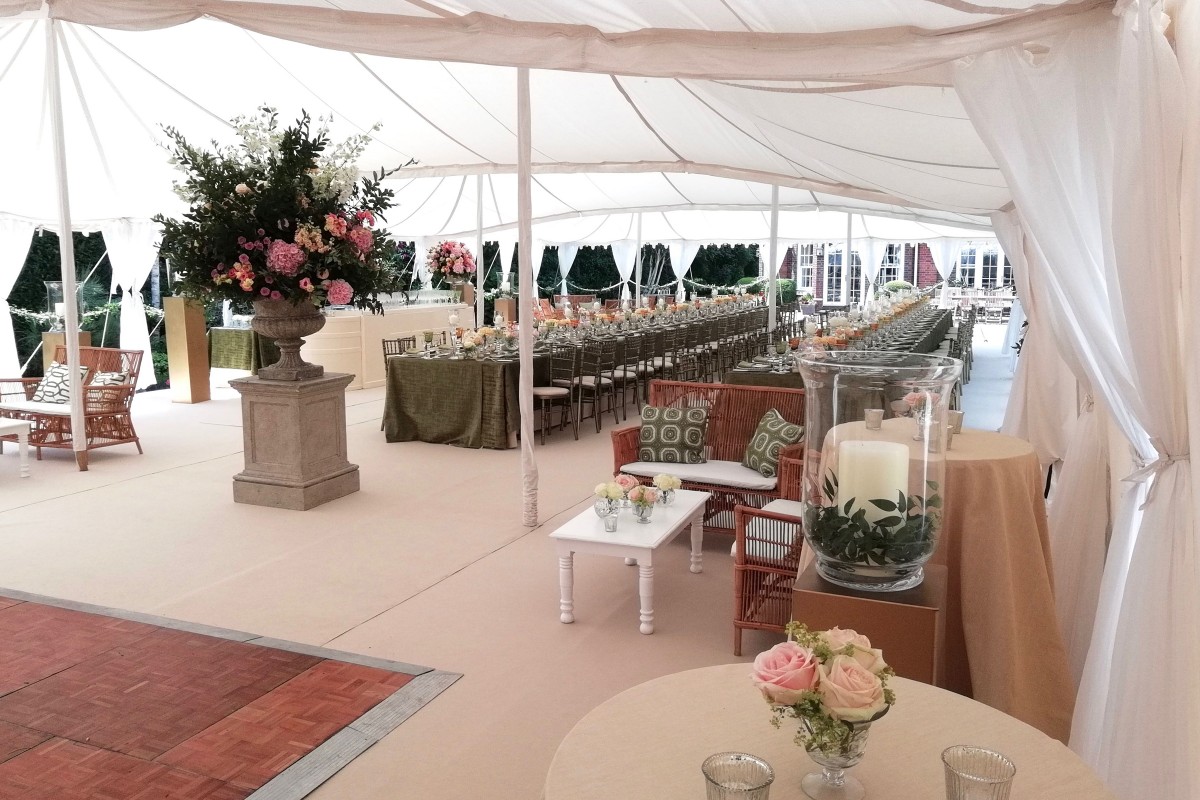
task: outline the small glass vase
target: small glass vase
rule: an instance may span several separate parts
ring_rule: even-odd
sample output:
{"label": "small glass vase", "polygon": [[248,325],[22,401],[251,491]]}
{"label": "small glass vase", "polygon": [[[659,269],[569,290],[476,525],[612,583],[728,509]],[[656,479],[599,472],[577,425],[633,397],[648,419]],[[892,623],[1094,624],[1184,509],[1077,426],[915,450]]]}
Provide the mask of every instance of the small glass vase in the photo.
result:
{"label": "small glass vase", "polygon": [[653,505],[643,505],[634,503],[632,506],[633,513],[639,524],[646,524],[650,523],[653,510]]}
{"label": "small glass vase", "polygon": [[674,502],[675,496],[675,490],[671,489],[663,489],[665,490],[660,490],[659,503],[664,506],[669,506]]}
{"label": "small glass vase", "polygon": [[611,499],[600,498],[595,500],[593,508],[597,516],[602,519],[616,515],[619,511],[619,501]]}
{"label": "small glass vase", "polygon": [[[801,782],[801,787],[807,797],[817,800],[859,800],[865,796],[865,790],[861,782],[852,776],[846,774],[846,770],[858,764],[864,756],[869,731],[872,721],[844,723],[850,728],[850,734],[837,750],[808,749],[806,754],[823,770],[806,774]],[[810,736],[813,731],[808,722],[802,718],[801,723]]]}

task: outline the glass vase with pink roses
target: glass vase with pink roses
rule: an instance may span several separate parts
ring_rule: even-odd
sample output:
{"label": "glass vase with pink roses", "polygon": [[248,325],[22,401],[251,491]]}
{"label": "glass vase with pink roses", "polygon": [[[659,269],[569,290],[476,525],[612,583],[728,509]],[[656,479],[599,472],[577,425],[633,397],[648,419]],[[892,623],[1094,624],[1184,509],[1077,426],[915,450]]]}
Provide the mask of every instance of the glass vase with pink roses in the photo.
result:
{"label": "glass vase with pink roses", "polygon": [[806,775],[800,784],[806,795],[817,800],[856,800],[866,795],[862,783],[845,772],[863,758],[871,724],[885,715],[896,699],[887,682],[894,673],[884,660],[882,652],[872,647],[868,638],[852,630],[836,628],[815,633],[796,621],[787,625],[788,640],[756,656],[752,679],[772,709],[772,724],[779,728],[788,717],[800,723],[794,739],[822,769]]}

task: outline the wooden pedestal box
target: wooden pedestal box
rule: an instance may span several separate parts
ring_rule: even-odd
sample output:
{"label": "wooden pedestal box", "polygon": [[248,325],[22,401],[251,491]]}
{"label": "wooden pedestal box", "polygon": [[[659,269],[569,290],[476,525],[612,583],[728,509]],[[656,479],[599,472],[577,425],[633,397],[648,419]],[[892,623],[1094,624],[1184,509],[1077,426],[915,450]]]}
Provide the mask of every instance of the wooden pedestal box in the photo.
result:
{"label": "wooden pedestal box", "polygon": [[[66,345],[66,335],[65,331],[52,332],[46,331],[41,334],[42,338],[43,372],[47,371],[54,360],[54,356],[58,345]],[[91,331],[78,331],[79,346],[91,346]]]}
{"label": "wooden pedestal box", "polygon": [[498,314],[502,315],[506,322],[519,322],[517,304],[515,298],[497,298],[494,302],[494,314]]}
{"label": "wooden pedestal box", "polygon": [[792,618],[807,625],[811,630],[823,630],[835,627],[854,630],[867,636],[874,646],[881,649],[888,664],[902,677],[940,686],[944,675],[944,641],[947,571],[945,566],[926,565],[924,582],[916,588],[900,592],[871,592],[855,591],[832,584],[820,577],[814,563],[801,573],[794,586]]}

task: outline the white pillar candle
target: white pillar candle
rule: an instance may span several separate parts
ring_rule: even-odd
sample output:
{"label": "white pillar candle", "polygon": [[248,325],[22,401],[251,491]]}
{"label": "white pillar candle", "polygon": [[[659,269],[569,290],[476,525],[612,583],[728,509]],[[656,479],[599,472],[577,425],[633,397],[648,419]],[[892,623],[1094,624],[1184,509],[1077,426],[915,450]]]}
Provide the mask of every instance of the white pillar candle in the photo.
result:
{"label": "white pillar candle", "polygon": [[900,492],[908,493],[909,449],[905,444],[882,441],[853,440],[840,442],[838,451],[837,480],[837,504],[841,509],[847,501],[854,499],[849,515],[853,515],[860,507],[866,510],[866,520],[873,522],[896,513],[880,509],[869,501],[877,499],[896,501]]}
{"label": "white pillar candle", "polygon": [[59,302],[55,304],[55,314],[61,317],[65,315],[65,303]]}

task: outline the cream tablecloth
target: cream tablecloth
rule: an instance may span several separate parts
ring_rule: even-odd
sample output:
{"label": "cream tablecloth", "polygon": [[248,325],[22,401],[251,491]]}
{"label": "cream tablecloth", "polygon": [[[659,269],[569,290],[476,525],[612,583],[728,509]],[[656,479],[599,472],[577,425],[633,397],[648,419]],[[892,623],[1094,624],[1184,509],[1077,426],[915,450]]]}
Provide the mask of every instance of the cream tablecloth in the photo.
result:
{"label": "cream tablecloth", "polygon": [[[939,546],[931,562],[948,566],[945,687],[973,698],[1013,716],[1064,742],[1068,739],[1074,700],[1074,689],[1055,613],[1050,546],[1039,461],[1031,445],[1019,438],[967,428],[955,437],[946,457],[945,500]],[[911,445],[915,422],[909,418],[885,419],[881,438]],[[863,422],[846,424],[863,430]]]}
{"label": "cream tablecloth", "polygon": [[[793,741],[794,724],[777,730],[770,725],[768,708],[749,680],[750,664],[738,663],[676,673],[636,686],[603,703],[582,719],[559,745],[545,784],[544,800],[692,800],[705,796],[700,764],[710,753],[743,750],[767,759],[776,772],[771,800],[798,800],[804,796],[798,785],[803,775],[817,767]],[[1018,768],[1010,800],[1115,800],[1092,772],[1065,746],[1010,716],[956,694],[897,677],[892,684],[898,698],[890,713],[872,726],[865,758],[852,772],[866,787],[867,797],[891,800],[939,800],[945,796],[941,751],[954,744],[976,744],[1005,753]]]}

